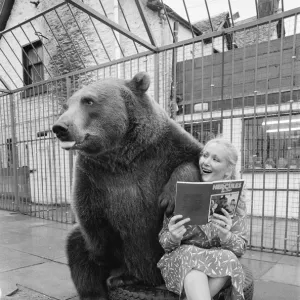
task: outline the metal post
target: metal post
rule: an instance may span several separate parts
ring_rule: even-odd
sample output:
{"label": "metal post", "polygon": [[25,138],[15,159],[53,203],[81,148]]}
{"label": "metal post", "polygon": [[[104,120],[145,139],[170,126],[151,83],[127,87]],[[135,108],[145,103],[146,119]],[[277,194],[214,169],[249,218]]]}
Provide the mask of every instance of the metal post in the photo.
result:
{"label": "metal post", "polygon": [[211,19],[209,10],[207,2],[207,0],[205,0],[205,3],[208,16],[211,28],[212,32],[214,31],[214,30]]}
{"label": "metal post", "polygon": [[161,0],[163,7],[165,15],[166,18],[169,26],[169,28],[173,38],[173,42],[175,39],[175,34],[172,30],[170,21],[168,15],[165,5],[163,1],[164,0]]}
{"label": "metal post", "polygon": [[234,20],[233,16],[232,11],[230,0],[228,0],[229,9],[231,18],[232,27],[234,27]]}
{"label": "metal post", "polygon": [[[71,150],[69,152],[69,169],[70,179],[69,183],[70,187],[70,194],[72,198],[72,191],[73,173],[73,158],[74,152],[75,151]],[[67,99],[71,96],[71,78],[67,76],[66,81]],[[75,223],[75,217],[72,211],[71,214],[71,222],[74,223]]]}
{"label": "metal post", "polygon": [[191,32],[192,34],[193,39],[194,37],[194,32],[191,21],[190,20],[190,19],[187,7],[185,1],[186,0],[183,0],[183,2],[186,14],[190,27]]}
{"label": "metal post", "polygon": [[[269,64],[270,52],[271,32],[271,22],[269,22],[268,25],[268,35],[267,56],[267,60],[266,64],[267,66],[266,77],[265,98],[265,116],[264,114],[265,123],[267,123],[268,116],[268,112],[267,111],[269,103],[268,104],[269,98],[269,89],[268,84],[269,86],[269,76],[270,62]],[[265,202],[266,184],[266,170],[265,161],[267,158],[267,153],[264,160],[264,152],[263,154],[263,160],[264,164],[263,169],[263,203]],[[275,249],[275,241],[276,221],[276,204],[275,202],[274,209],[275,209],[274,214],[273,235],[273,253]],[[264,136],[267,141],[267,132],[266,133],[265,131]],[[267,146],[266,144],[265,147]]]}
{"label": "metal post", "polygon": [[160,60],[159,54],[154,54],[154,100],[159,103],[160,103],[159,94],[159,73],[160,75],[159,68],[159,58]]}
{"label": "metal post", "polygon": [[[171,108],[170,106],[171,112],[171,118],[175,119],[176,117],[176,110],[175,108],[177,107],[176,98],[176,94],[177,78],[176,74],[177,62],[177,48],[174,48],[172,52],[173,52],[172,67],[172,74],[171,93]],[[178,38],[178,22],[174,22],[174,42],[177,42]]]}
{"label": "metal post", "polygon": [[259,16],[258,5],[257,0],[255,0],[256,14],[258,20]]}
{"label": "metal post", "polygon": [[14,97],[12,93],[9,96],[10,103],[10,107],[11,127],[12,145],[13,165],[14,185],[15,207],[17,211],[19,211],[20,203],[19,195],[18,190],[18,168],[17,170],[18,163],[18,159],[16,143],[16,126],[15,122],[14,105]]}

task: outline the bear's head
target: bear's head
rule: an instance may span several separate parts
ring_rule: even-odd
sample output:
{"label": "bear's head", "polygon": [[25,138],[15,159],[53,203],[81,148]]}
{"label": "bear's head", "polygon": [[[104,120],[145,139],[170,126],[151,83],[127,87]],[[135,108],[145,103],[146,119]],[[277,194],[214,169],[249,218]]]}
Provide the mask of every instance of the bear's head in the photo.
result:
{"label": "bear's head", "polygon": [[[75,149],[91,155],[97,155],[111,150],[120,146],[122,141],[126,138],[127,133],[135,130],[139,127],[154,127],[150,120],[160,116],[164,115],[163,110],[153,101],[146,94],[150,84],[150,79],[147,73],[141,72],[134,76],[131,80],[111,79],[106,79],[84,87],[72,95],[63,106],[64,112],[55,123],[52,128],[61,143],[61,147],[66,150]],[[148,131],[148,138],[152,133]]]}

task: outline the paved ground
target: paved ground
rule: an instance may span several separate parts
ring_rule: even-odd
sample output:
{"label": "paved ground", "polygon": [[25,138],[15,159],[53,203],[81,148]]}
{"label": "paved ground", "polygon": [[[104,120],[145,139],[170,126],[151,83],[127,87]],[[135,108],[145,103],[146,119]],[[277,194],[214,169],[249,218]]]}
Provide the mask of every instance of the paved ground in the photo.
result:
{"label": "paved ground", "polygon": [[[35,218],[20,214],[0,210],[0,286],[3,300],[51,300],[55,299],[62,300],[79,300],[71,280],[64,252],[64,242],[71,225]],[[255,277],[255,287],[254,300],[300,300],[300,257],[255,251],[247,251],[241,261],[250,267]]]}

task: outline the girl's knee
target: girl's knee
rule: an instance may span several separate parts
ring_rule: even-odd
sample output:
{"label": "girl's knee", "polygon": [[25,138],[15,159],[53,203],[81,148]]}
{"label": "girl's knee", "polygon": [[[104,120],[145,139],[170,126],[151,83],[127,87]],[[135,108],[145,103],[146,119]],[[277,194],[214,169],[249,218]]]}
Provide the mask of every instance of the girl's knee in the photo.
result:
{"label": "girl's knee", "polygon": [[198,284],[202,282],[207,282],[208,280],[208,278],[206,274],[200,271],[192,269],[187,275],[186,274],[184,281],[184,285],[195,284],[193,283]]}
{"label": "girl's knee", "polygon": [[234,269],[240,265],[239,259],[237,257],[232,251],[228,250],[223,250],[223,262],[228,265],[227,266],[232,268],[233,269]]}
{"label": "girl's knee", "polygon": [[238,261],[238,258],[237,257],[232,251],[228,250],[223,250],[222,253],[223,257],[225,260]]}

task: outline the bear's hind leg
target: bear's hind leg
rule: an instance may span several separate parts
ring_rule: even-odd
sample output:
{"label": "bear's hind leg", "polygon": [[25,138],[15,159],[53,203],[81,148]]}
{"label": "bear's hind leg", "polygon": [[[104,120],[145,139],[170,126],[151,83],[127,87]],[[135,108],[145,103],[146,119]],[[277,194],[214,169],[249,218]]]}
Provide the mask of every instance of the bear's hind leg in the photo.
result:
{"label": "bear's hind leg", "polygon": [[94,255],[87,249],[85,241],[79,227],[75,227],[68,237],[67,242],[67,256],[72,278],[78,293],[81,300],[107,300],[108,298],[107,293],[106,280],[109,275],[108,266],[98,260],[96,262]]}

